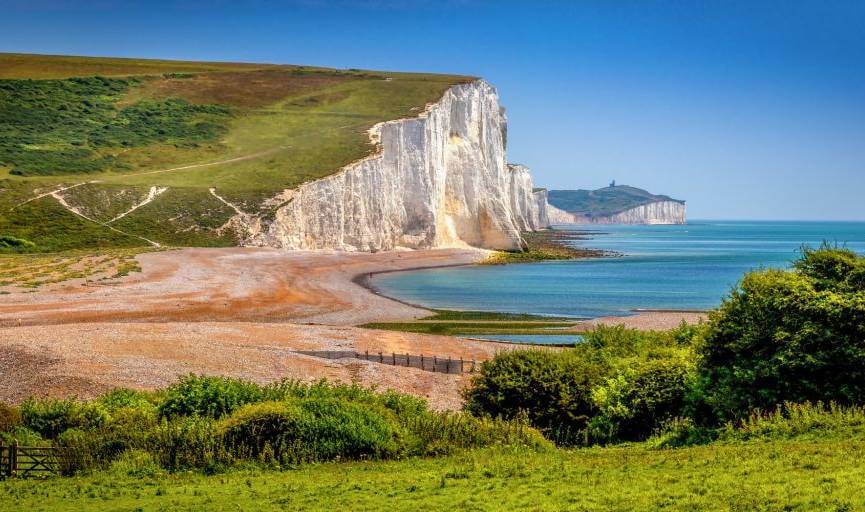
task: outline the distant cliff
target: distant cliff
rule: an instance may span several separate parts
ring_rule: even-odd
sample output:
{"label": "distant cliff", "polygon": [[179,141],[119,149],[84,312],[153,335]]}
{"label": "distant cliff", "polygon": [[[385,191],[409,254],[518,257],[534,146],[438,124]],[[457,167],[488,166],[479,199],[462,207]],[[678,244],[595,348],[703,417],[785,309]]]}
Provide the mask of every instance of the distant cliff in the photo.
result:
{"label": "distant cliff", "polygon": [[551,224],[684,224],[686,220],[686,206],[685,201],[674,199],[668,196],[652,194],[642,189],[623,185],[618,185],[595,190],[552,190],[548,192],[548,202],[547,215]]}

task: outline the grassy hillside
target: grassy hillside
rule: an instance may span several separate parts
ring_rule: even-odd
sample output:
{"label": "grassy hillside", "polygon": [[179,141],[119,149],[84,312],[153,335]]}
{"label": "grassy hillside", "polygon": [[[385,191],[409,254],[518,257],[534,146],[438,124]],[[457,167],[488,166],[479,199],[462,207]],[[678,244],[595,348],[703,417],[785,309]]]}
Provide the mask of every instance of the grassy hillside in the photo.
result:
{"label": "grassy hillside", "polygon": [[548,195],[548,202],[561,210],[591,217],[612,215],[642,205],[662,201],[673,201],[684,202],[665,195],[658,195],[650,193],[645,190],[625,185],[617,185],[594,190],[549,190]]}
{"label": "grassy hillside", "polygon": [[865,453],[863,440],[821,441],[780,441],[708,446],[658,451],[641,446],[536,452],[523,449],[480,450],[445,458],[384,462],[331,463],[278,472],[255,470],[208,476],[191,473],[168,474],[125,467],[113,472],[47,481],[10,481],[0,484],[0,510],[62,511],[89,510],[383,510],[583,510],[587,511],[702,510],[858,510],[865,506],[865,466],[859,462]]}
{"label": "grassy hillside", "polygon": [[[122,245],[149,245],[142,237],[165,245],[232,245],[236,234],[222,228],[235,211],[209,191],[249,213],[262,213],[262,202],[280,191],[329,174],[373,151],[366,132],[377,122],[416,115],[453,85],[469,81],[471,77],[333,69],[290,65],[219,63],[0,54],[0,235],[20,238],[34,243],[29,252]],[[137,210],[115,219],[147,199],[152,187],[168,189]],[[37,222],[45,215],[53,217],[51,223]],[[60,187],[73,187],[50,196]]]}

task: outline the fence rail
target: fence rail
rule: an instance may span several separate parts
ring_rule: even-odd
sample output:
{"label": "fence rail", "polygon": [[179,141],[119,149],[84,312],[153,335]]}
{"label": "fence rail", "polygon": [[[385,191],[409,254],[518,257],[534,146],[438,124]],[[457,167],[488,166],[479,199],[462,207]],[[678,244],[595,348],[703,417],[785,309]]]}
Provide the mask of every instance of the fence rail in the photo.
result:
{"label": "fence rail", "polygon": [[381,352],[331,351],[297,351],[297,353],[328,359],[358,359],[396,366],[414,367],[425,371],[454,374],[471,373],[476,372],[479,366],[477,361],[473,359],[455,358],[449,356],[429,355],[422,354],[414,355],[406,353],[393,353],[388,354]]}
{"label": "fence rail", "polygon": [[8,445],[0,445],[0,478],[17,477],[21,478],[34,477],[45,477],[59,474],[61,458],[64,454],[60,448],[48,446],[20,446],[16,441]]}

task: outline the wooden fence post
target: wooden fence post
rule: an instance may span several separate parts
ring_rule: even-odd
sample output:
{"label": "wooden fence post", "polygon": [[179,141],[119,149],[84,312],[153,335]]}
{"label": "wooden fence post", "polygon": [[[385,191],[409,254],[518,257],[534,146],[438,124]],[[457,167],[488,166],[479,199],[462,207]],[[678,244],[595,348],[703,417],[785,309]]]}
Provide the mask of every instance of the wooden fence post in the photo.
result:
{"label": "wooden fence post", "polygon": [[406,367],[410,367],[410,355],[407,353],[405,354],[406,358]]}
{"label": "wooden fence post", "polygon": [[437,360],[437,356],[434,355],[433,368],[432,372],[436,372]]}
{"label": "wooden fence post", "polygon": [[451,369],[451,364],[452,360],[451,356],[448,356],[447,364],[445,373],[450,373]]}
{"label": "wooden fence post", "polygon": [[16,476],[17,470],[18,440],[13,440],[12,444],[10,445],[9,456],[9,476],[12,477]]}
{"label": "wooden fence post", "polygon": [[464,371],[464,361],[462,355],[460,358],[460,373],[461,375]]}
{"label": "wooden fence post", "polygon": [[392,352],[392,365],[396,366],[396,357],[394,352]]}
{"label": "wooden fence post", "polygon": [[381,352],[379,352],[379,362],[382,363],[383,363],[383,353]]}
{"label": "wooden fence post", "polygon": [[365,351],[365,360],[369,361],[369,353],[368,349],[366,350]]}
{"label": "wooden fence post", "polygon": [[424,356],[422,353],[420,356],[420,367],[422,370],[425,369],[424,360]]}

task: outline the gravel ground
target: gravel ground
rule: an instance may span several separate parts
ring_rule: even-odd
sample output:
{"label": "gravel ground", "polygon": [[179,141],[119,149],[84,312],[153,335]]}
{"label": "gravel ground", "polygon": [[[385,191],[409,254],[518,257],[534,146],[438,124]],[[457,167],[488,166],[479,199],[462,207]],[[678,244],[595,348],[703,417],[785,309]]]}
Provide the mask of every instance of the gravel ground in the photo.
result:
{"label": "gravel ground", "polygon": [[[404,391],[428,398],[436,409],[460,408],[460,392],[470,378],[466,375],[442,374],[354,359],[334,360],[296,353],[300,351],[347,350],[449,357],[481,361],[502,350],[511,350],[519,345],[464,340],[450,337],[363,329],[351,326],[369,322],[406,321],[429,315],[428,311],[375,294],[361,284],[369,273],[471,263],[483,258],[484,250],[442,250],[366,253],[281,251],[272,249],[229,248],[225,249],[187,249],[138,255],[143,271],[105,284],[73,282],[36,292],[0,295],[0,400],[18,402],[31,395],[92,397],[117,386],[145,389],[164,387],[187,373],[230,375],[264,383],[288,377],[307,381],[325,378]],[[595,322],[620,323],[639,328],[667,328],[677,326],[681,320],[696,321],[696,314],[651,312],[625,318],[600,319]]]}

